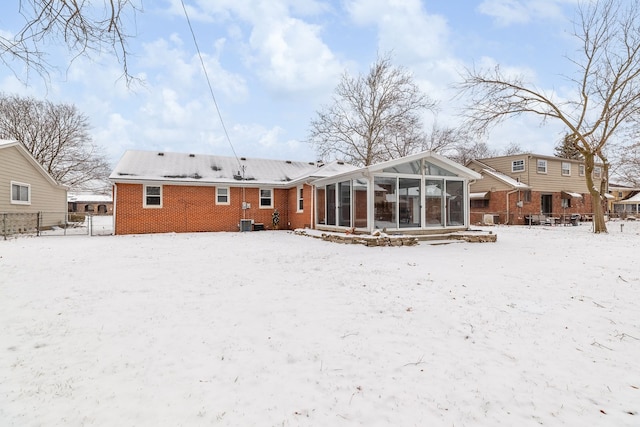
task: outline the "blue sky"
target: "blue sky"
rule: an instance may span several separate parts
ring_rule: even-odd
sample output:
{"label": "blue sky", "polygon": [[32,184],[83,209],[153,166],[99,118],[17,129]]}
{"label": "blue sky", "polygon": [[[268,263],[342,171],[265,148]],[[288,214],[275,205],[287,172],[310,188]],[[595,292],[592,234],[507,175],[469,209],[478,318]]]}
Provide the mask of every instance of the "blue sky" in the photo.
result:
{"label": "blue sky", "polygon": [[[342,73],[365,73],[379,52],[392,52],[393,62],[410,70],[423,91],[440,102],[439,124],[457,126],[460,122],[451,84],[457,81],[463,67],[500,65],[509,72],[523,74],[537,87],[564,96],[570,93],[565,76],[574,72],[565,56],[575,55],[575,40],[570,36],[577,0],[353,0],[331,1],[306,0],[185,0],[211,83],[235,152],[240,156],[296,160],[316,160],[316,155],[306,141],[310,122],[317,110],[328,103]],[[130,72],[145,83],[128,88],[120,78],[122,71],[116,59],[108,54],[75,60],[67,69],[64,62],[67,53],[53,43],[47,49],[51,62],[61,65],[52,75],[48,86],[34,73],[25,87],[8,68],[0,64],[0,91],[74,104],[90,118],[94,142],[103,147],[111,160],[116,162],[126,149],[140,149],[232,155],[211,97],[180,0],[145,1],[143,13],[137,13],[131,31],[138,35],[129,41]],[[536,117],[520,117],[499,126],[484,139],[491,147],[501,149],[514,141],[527,151],[550,155],[563,130],[555,124],[542,127]],[[16,2],[3,2],[0,6],[0,33],[10,35],[21,27]],[[427,112],[424,122],[428,125],[435,117]]]}

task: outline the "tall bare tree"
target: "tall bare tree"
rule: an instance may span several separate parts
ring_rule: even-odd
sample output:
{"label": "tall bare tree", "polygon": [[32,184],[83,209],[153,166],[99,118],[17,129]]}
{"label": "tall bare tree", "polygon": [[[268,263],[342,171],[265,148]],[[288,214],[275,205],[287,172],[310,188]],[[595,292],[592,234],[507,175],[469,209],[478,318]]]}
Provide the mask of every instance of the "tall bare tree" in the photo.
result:
{"label": "tall bare tree", "polygon": [[142,10],[141,0],[107,0],[90,2],[85,1],[47,0],[20,0],[16,3],[17,9],[15,13],[25,20],[22,28],[13,35],[7,36],[0,34],[0,61],[13,70],[17,77],[24,81],[23,73],[15,69],[21,64],[44,77],[48,76],[49,72],[52,68],[45,48],[53,42],[61,41],[73,57],[99,55],[106,51],[113,53],[122,65],[123,75],[128,84],[133,79],[128,68],[128,58],[127,41],[132,35],[127,32],[124,17],[129,14],[130,24],[134,23],[135,13]]}
{"label": "tall bare tree", "polygon": [[437,103],[422,93],[407,70],[393,65],[389,55],[377,58],[367,75],[350,76],[346,72],[335,90],[332,104],[317,112],[316,118],[311,121],[309,140],[319,156],[326,158],[340,157],[344,160],[363,166],[403,156],[419,150],[424,140],[421,115],[425,110],[435,110]]}
{"label": "tall bare tree", "polygon": [[78,111],[75,106],[66,104],[54,104],[48,101],[41,101],[30,97],[8,96],[0,93],[0,138],[17,140],[23,145],[55,180],[74,189],[81,189],[89,187],[104,187],[111,168],[106,157],[97,146],[93,145],[89,131],[89,123],[87,117]]}
{"label": "tall bare tree", "polygon": [[[622,139],[638,128],[640,117],[640,1],[599,0],[579,4],[573,34],[580,43],[580,50],[570,61],[577,68],[574,77],[567,77],[574,84],[576,96],[572,99],[560,99],[530,84],[524,82],[522,77],[506,76],[498,66],[492,70],[467,70],[459,87],[461,95],[469,101],[465,111],[469,126],[481,132],[509,117],[524,114],[535,114],[545,121],[561,122],[575,141],[575,146],[585,161],[586,183],[593,200],[594,218],[594,233],[607,232],[602,205],[607,191],[607,178],[610,164],[605,152],[608,145]],[[601,180],[599,188],[594,184],[593,173],[597,162],[602,164],[605,179]]]}

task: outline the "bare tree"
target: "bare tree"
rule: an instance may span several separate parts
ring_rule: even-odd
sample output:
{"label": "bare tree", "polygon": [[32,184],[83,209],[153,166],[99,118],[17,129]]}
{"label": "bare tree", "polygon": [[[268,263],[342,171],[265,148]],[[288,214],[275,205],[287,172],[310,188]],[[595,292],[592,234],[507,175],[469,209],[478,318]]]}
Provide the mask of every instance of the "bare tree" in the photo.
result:
{"label": "bare tree", "polygon": [[611,172],[615,179],[621,180],[622,183],[630,185],[634,187],[640,187],[640,142],[637,142],[629,146],[621,147],[614,151],[612,156],[615,160],[614,164],[615,166]]}
{"label": "bare tree", "polygon": [[89,125],[87,117],[78,111],[75,106],[66,104],[54,104],[48,101],[40,101],[33,98],[25,98],[0,94],[0,138],[17,140],[23,145],[55,180],[74,189],[80,189],[89,185],[104,187],[111,168],[106,157],[92,142],[89,132]]}
{"label": "bare tree", "polygon": [[335,91],[332,104],[317,112],[316,118],[311,121],[309,141],[322,158],[340,157],[344,160],[363,166],[403,156],[419,150],[423,143],[424,138],[420,114],[425,110],[434,110],[437,104],[420,91],[411,74],[403,68],[393,66],[389,55],[377,59],[367,74],[353,77],[345,73]]}
{"label": "bare tree", "polygon": [[[574,26],[573,35],[580,41],[580,49],[575,58],[570,60],[577,68],[575,76],[568,79],[575,85],[575,99],[556,99],[552,93],[545,93],[534,85],[525,83],[522,77],[514,77],[503,74],[499,67],[486,71],[467,70],[459,87],[461,96],[469,96],[466,111],[469,126],[478,131],[486,131],[489,127],[510,117],[522,114],[536,114],[544,121],[550,120],[562,123],[575,141],[575,146],[585,161],[586,183],[592,197],[594,213],[594,233],[607,232],[604,216],[603,204],[607,189],[607,179],[610,163],[605,153],[608,144],[638,128],[640,112],[640,4],[638,0],[623,2],[616,0],[602,0],[578,5],[578,19]],[[601,163],[604,173],[598,189],[595,185],[593,175],[596,163]]]}
{"label": "bare tree", "polygon": [[24,19],[24,26],[14,36],[4,36],[0,34],[0,60],[15,73],[18,78],[23,79],[23,72],[16,72],[14,62],[20,64],[46,78],[52,68],[45,47],[58,39],[66,46],[73,57],[99,55],[106,50],[112,52],[122,65],[123,76],[129,84],[132,79],[128,67],[127,41],[132,35],[127,33],[123,19],[127,12],[131,13],[131,23],[135,17],[135,13],[142,9],[137,0],[104,0],[100,2],[53,0],[18,0],[16,13]]}

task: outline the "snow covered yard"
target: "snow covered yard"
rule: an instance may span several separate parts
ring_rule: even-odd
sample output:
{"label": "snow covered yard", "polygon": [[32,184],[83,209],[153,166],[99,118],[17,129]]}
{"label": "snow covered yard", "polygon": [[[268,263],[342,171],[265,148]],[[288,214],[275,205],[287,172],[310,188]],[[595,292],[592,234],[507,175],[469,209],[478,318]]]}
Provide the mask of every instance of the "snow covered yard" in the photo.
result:
{"label": "snow covered yard", "polygon": [[258,425],[262,426],[379,425],[408,426],[579,425],[640,426],[640,267],[640,223],[609,223],[609,235],[591,235],[589,227],[493,227],[498,243],[369,248],[361,245],[341,245],[283,232],[223,233],[93,237],[89,236],[22,238],[0,241],[0,424],[11,426],[65,425],[128,426]]}

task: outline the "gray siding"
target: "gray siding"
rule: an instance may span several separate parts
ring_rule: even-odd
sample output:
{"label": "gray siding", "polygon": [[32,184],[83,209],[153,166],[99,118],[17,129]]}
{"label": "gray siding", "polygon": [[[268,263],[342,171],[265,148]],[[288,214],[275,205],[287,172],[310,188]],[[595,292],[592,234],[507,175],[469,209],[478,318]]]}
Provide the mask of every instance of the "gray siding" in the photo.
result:
{"label": "gray siding", "polygon": [[[26,158],[17,146],[0,148],[0,212],[67,212],[67,197],[65,189],[54,185]],[[31,192],[31,201],[29,205],[11,203],[11,181],[30,184]]]}

